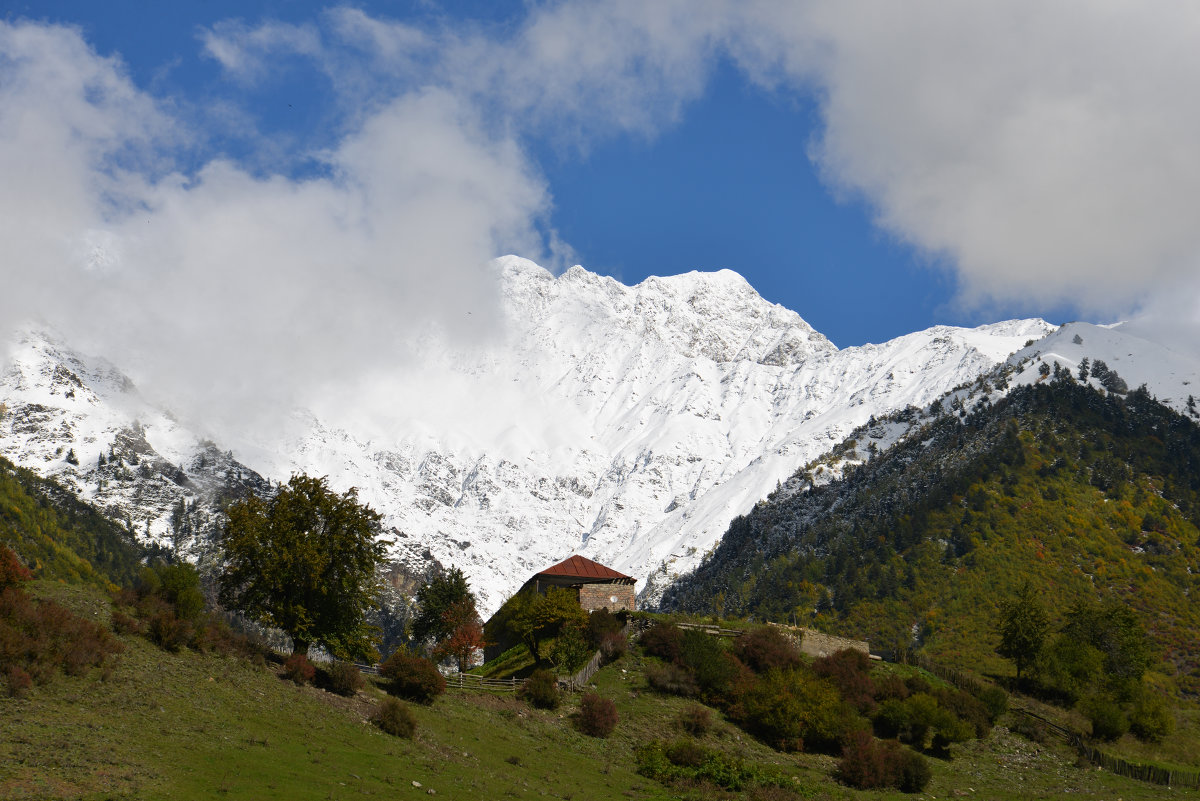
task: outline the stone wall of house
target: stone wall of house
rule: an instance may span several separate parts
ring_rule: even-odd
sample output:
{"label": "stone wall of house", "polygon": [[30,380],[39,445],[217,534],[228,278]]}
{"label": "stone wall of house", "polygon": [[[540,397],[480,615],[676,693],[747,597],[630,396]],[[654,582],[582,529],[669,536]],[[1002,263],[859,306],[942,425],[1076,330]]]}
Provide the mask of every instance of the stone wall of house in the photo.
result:
{"label": "stone wall of house", "polygon": [[579,586],[579,600],[581,608],[589,612],[603,608],[607,608],[611,613],[624,610],[635,611],[635,599],[634,586],[629,584],[592,583]]}
{"label": "stone wall of house", "polygon": [[827,634],[807,628],[787,626],[771,623],[770,625],[778,629],[784,635],[796,643],[802,653],[815,657],[827,656],[841,650],[849,649],[857,650],[869,655],[869,642],[850,639]]}

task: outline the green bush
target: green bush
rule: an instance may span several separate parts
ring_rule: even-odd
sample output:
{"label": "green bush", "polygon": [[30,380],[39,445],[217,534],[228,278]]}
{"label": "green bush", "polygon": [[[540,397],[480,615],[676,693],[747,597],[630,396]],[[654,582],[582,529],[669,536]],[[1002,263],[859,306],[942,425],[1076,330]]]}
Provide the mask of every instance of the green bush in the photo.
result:
{"label": "green bush", "polygon": [[773,671],[751,684],[741,696],[737,714],[747,729],[779,749],[787,751],[836,749],[849,733],[862,727],[862,721],[842,699],[832,685],[801,670]]}
{"label": "green bush", "polygon": [[520,697],[535,707],[545,709],[556,709],[560,703],[560,694],[555,673],[545,669],[540,669],[534,671],[526,680],[519,691]]}
{"label": "green bush", "polygon": [[1130,729],[1138,739],[1153,743],[1159,743],[1174,731],[1175,721],[1164,699],[1160,697],[1151,695],[1145,691],[1135,704],[1130,716]]}
{"label": "green bush", "polygon": [[327,671],[329,687],[333,693],[348,697],[352,697],[365,687],[365,681],[358,667],[351,663],[336,660]]}
{"label": "green bush", "polygon": [[1090,721],[1092,728],[1092,736],[1098,739],[1109,741],[1117,740],[1130,730],[1130,723],[1129,719],[1116,701],[1108,697],[1096,695],[1085,699],[1080,705],[1080,709]]}
{"label": "green bush", "polygon": [[607,737],[615,728],[618,722],[618,714],[615,703],[609,699],[592,692],[584,693],[581,701],[578,721],[580,730],[585,734],[595,737]]}
{"label": "green bush", "polygon": [[725,648],[720,638],[694,630],[688,630],[683,633],[679,663],[691,671],[703,694],[711,698],[720,697],[737,680],[740,670],[740,664]]}
{"label": "green bush", "polygon": [[391,680],[389,691],[401,697],[424,704],[431,704],[436,697],[445,692],[446,682],[433,663],[426,659],[397,651],[380,667],[380,675]]}
{"label": "green bush", "polygon": [[622,621],[606,609],[600,609],[589,613],[587,625],[587,638],[593,650],[600,649],[607,635],[619,633],[623,627]]}
{"label": "green bush", "polygon": [[991,686],[984,689],[978,698],[984,705],[987,711],[988,718],[993,725],[998,718],[1006,712],[1008,708],[1008,695],[1001,687]]}
{"label": "green bush", "polygon": [[388,697],[382,700],[372,717],[372,722],[382,730],[390,735],[406,738],[412,738],[416,730],[417,724],[415,717],[410,709],[397,699]]}
{"label": "green bush", "polygon": [[682,739],[667,745],[665,752],[667,758],[673,765],[696,768],[703,764],[708,755],[708,751],[691,739]]}

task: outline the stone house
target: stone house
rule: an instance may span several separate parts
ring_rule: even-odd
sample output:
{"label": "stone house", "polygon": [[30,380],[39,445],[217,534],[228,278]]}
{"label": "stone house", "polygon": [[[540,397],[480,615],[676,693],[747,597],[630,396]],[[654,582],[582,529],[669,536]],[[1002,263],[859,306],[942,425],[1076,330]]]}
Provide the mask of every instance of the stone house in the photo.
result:
{"label": "stone house", "polygon": [[636,601],[634,587],[636,579],[581,556],[575,555],[540,572],[528,579],[518,592],[534,591],[543,594],[551,587],[561,587],[575,590],[581,607],[588,612],[606,608],[611,612],[635,611]]}

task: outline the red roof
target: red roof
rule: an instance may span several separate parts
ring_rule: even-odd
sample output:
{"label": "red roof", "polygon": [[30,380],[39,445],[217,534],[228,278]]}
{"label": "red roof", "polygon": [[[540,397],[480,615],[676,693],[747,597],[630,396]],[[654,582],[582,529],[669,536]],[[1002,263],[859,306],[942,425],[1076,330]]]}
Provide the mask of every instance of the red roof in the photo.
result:
{"label": "red roof", "polygon": [[632,577],[618,572],[589,559],[578,555],[574,555],[563,561],[542,571],[536,575],[547,575],[606,580],[607,579],[632,579]]}

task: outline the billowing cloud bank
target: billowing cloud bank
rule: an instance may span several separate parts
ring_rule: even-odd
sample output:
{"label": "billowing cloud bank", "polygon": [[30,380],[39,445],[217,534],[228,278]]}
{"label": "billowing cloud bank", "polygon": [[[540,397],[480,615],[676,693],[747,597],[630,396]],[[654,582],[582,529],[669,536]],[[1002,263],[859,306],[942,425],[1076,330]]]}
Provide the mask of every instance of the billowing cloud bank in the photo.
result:
{"label": "billowing cloud bank", "polygon": [[[0,322],[37,317],[127,364],[173,401],[226,419],[307,397],[333,382],[352,381],[382,359],[403,359],[413,332],[431,323],[470,338],[492,331],[485,261],[507,251],[550,260],[569,251],[545,225],[553,198],[527,148],[533,136],[582,150],[598,137],[652,136],[687,113],[719,58],[731,59],[751,81],[785,95],[817,94],[824,123],[807,149],[831,190],[867,202],[880,226],[956,272],[967,303],[1022,303],[1030,312],[1064,302],[1093,315],[1167,309],[1186,324],[1196,323],[1200,232],[1191,207],[1200,190],[1200,49],[1200,10],[1181,3],[827,3],[678,0],[659,2],[564,2],[532,7],[525,19],[506,29],[421,27],[336,7],[299,26],[272,20],[220,23],[202,31],[194,45],[241,87],[266,80],[281,54],[313,64],[328,83],[345,121],[333,146],[299,143],[290,158],[321,169],[258,169],[205,150],[203,124],[182,122],[170,101],[135,85],[118,59],[101,56],[73,28],[0,22],[0,255],[3,265]],[[199,166],[178,156],[200,151]]]}

